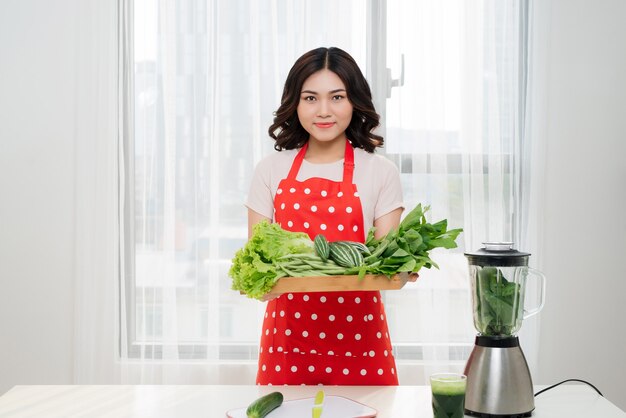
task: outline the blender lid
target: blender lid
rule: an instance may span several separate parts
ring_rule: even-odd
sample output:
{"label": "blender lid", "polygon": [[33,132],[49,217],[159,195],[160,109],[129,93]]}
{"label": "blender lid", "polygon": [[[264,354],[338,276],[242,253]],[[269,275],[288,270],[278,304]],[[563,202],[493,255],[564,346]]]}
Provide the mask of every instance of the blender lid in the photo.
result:
{"label": "blender lid", "polygon": [[465,253],[465,256],[469,259],[470,264],[484,266],[500,266],[504,267],[527,266],[530,253],[521,252],[513,249],[513,242],[483,242],[484,247],[474,252]]}

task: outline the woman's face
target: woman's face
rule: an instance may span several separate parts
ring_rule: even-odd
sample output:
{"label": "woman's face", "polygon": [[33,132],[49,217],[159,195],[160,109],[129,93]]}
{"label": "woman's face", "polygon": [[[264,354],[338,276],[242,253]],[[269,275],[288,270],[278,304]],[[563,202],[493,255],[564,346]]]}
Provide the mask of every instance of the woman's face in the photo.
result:
{"label": "woman's face", "polygon": [[345,140],[345,131],[349,125],[353,114],[353,107],[348,99],[345,85],[335,73],[327,69],[323,69],[311,75],[303,84],[297,111],[299,122],[310,135],[310,139],[326,142],[338,140]]}

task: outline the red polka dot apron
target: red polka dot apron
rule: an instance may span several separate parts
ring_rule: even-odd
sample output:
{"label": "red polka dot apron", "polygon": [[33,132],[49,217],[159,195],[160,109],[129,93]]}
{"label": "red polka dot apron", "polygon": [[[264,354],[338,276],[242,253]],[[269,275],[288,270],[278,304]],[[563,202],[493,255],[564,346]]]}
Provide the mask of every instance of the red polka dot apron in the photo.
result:
{"label": "red polka dot apron", "polygon": [[[288,293],[268,302],[262,329],[257,378],[257,384],[288,385],[397,385],[398,381],[384,309],[379,291],[353,291],[349,292],[332,292]],[[354,166],[354,149],[346,140],[343,180],[338,182],[316,177],[301,181],[295,180],[307,150],[308,143],[297,153],[287,178],[279,183],[274,203],[276,220],[285,230],[306,232],[312,239],[321,232],[329,241],[346,240],[364,242],[363,212],[356,186],[352,181]]]}

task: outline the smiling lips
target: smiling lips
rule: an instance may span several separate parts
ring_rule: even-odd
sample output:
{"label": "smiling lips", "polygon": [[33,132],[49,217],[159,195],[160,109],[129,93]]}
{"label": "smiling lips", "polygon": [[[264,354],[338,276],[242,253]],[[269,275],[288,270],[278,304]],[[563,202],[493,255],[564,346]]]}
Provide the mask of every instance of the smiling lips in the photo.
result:
{"label": "smiling lips", "polygon": [[336,123],[332,122],[322,122],[324,123],[317,122],[319,123],[314,123],[315,126],[319,128],[329,128],[331,127]]}

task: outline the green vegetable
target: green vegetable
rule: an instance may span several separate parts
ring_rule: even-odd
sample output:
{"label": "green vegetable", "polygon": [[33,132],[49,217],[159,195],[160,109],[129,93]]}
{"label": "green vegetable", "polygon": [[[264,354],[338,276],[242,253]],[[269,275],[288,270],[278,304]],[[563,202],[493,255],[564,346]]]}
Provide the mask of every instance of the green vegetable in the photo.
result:
{"label": "green vegetable", "polygon": [[364,261],[363,257],[361,253],[358,249],[353,246],[342,241],[332,242],[330,244],[330,254],[329,252],[330,259],[339,265],[348,268],[360,266]]}
{"label": "green vegetable", "polygon": [[311,241],[305,233],[298,233],[284,230],[277,224],[271,224],[266,221],[262,221],[253,227],[253,235],[243,248],[236,252],[229,274],[232,279],[232,288],[245,293],[251,298],[260,298],[270,291],[278,278],[289,275],[289,272],[279,268],[277,263],[280,258],[288,255],[301,254],[314,254],[313,246]]}
{"label": "green vegetable", "polygon": [[417,272],[423,267],[427,268],[438,267],[428,255],[432,249],[440,247],[448,249],[454,248],[458,245],[454,242],[463,229],[447,230],[447,220],[443,220],[433,224],[427,222],[425,213],[431,208],[427,206],[423,208],[419,203],[403,220],[397,229],[391,231],[381,239],[374,238],[375,227],[369,230],[365,245],[370,249],[371,255],[365,258],[367,274],[383,274],[390,277],[395,274],[403,272]]}
{"label": "green vegetable", "polygon": [[423,267],[439,267],[429,258],[429,252],[433,249],[439,247],[451,249],[456,247],[455,241],[462,229],[448,230],[445,219],[434,224],[428,223],[424,214],[428,211],[429,207],[422,208],[420,203],[406,216],[397,229],[391,231],[381,239],[376,239],[374,235],[375,227],[369,230],[365,244],[349,241],[338,241],[329,243],[323,235],[317,235],[312,242],[305,233],[299,233],[283,230],[280,225],[262,221],[254,227],[252,236],[243,248],[237,251],[233,259],[229,274],[232,279],[232,289],[238,290],[251,298],[262,299],[281,277],[309,277],[335,275],[357,275],[362,278],[366,274],[383,274],[389,277],[402,272],[417,272]]}
{"label": "green vegetable", "polygon": [[261,397],[250,404],[246,410],[246,414],[248,418],[262,418],[266,417],[269,413],[280,406],[283,402],[283,397],[282,393],[278,392],[273,392],[269,394]]}
{"label": "green vegetable", "polygon": [[475,318],[475,324],[481,334],[490,336],[505,335],[512,335],[523,315],[523,305],[520,300],[521,296],[519,285],[506,279],[501,270],[494,267],[478,267],[478,271],[474,302]]}
{"label": "green vegetable", "polygon": [[359,242],[351,241],[335,241],[338,243],[346,244],[351,246],[359,251],[361,254],[366,255],[371,255],[369,248],[364,244]]}
{"label": "green vegetable", "polygon": [[330,249],[329,244],[326,238],[323,235],[319,234],[315,236],[314,243],[315,250],[318,256],[324,261],[328,260]]}

